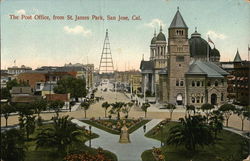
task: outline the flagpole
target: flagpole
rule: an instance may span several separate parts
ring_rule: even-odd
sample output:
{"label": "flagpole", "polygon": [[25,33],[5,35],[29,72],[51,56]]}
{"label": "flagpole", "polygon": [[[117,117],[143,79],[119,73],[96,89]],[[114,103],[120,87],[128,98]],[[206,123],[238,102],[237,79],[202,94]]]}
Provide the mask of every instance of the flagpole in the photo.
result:
{"label": "flagpole", "polygon": [[248,43],[248,62],[250,60],[249,58],[249,54],[250,48]]}
{"label": "flagpole", "polygon": [[209,61],[209,35],[208,37],[207,50],[207,61]]}

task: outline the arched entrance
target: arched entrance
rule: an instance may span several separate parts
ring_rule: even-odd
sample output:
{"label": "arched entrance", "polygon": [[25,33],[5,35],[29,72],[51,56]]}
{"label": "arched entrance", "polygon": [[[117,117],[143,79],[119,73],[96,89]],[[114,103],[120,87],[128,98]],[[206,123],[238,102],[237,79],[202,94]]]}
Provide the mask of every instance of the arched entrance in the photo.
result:
{"label": "arched entrance", "polygon": [[182,94],[177,94],[176,101],[177,105],[182,105],[183,103],[183,99]]}
{"label": "arched entrance", "polygon": [[211,103],[212,105],[216,105],[217,103],[217,95],[216,94],[212,94],[211,97]]}

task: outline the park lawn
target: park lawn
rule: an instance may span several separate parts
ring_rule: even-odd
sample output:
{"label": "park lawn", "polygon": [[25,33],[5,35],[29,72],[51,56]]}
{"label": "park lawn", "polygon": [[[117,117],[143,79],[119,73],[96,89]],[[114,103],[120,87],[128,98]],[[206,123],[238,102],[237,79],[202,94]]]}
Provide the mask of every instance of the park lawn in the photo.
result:
{"label": "park lawn", "polygon": [[[116,130],[114,130],[101,124],[94,122],[96,121],[88,120],[83,120],[81,121],[90,125],[103,130],[107,132],[112,134],[119,135],[120,133],[120,131]],[[143,120],[130,127],[128,127],[128,132],[131,133],[132,133],[142,126],[149,122],[151,120]],[[104,121],[108,121],[112,123],[113,124],[117,124],[117,121],[119,120],[109,119],[111,120],[106,120]],[[130,122],[132,120],[128,119],[127,118],[126,122]]]}
{"label": "park lawn", "polygon": [[[35,139],[38,134],[41,130],[49,127],[53,127],[53,125],[51,124],[45,124],[38,128],[36,128],[35,132],[31,135],[30,136],[30,140],[25,143],[27,149],[25,155],[26,155],[25,160],[26,161],[62,161],[65,156],[65,154],[61,152],[57,151],[57,149],[53,148],[42,148],[36,149],[36,141]],[[96,154],[97,152],[97,150],[93,148],[90,148],[83,143],[89,140],[89,137],[87,137],[83,135],[81,135],[78,139],[82,141],[78,143],[74,143],[70,148],[70,151],[77,152],[75,153],[84,152],[88,152],[92,154]],[[108,151],[105,151],[104,149],[105,156],[115,161],[117,161],[117,159],[116,155]],[[96,134],[92,134],[91,139],[95,138],[100,137]]]}
{"label": "park lawn", "polygon": [[[186,150],[184,146],[178,146],[178,147],[170,145],[163,146],[162,149],[163,153],[165,156],[166,161],[191,161],[189,160],[196,161],[219,161],[219,158],[224,159],[228,161],[242,161],[244,157],[245,159],[247,154],[243,154],[244,152],[242,144],[242,143],[247,140],[245,139],[239,135],[225,130],[222,130],[218,135],[218,139],[216,140],[214,145],[204,146],[204,148],[198,147],[197,145],[197,151],[193,154]],[[167,135],[170,128],[178,124],[177,122],[171,122],[169,123],[163,127],[162,135],[166,137],[164,137],[163,142],[165,142],[166,138]],[[154,160],[151,149],[143,152],[142,156],[142,160],[145,161],[154,161]],[[154,130],[150,130],[145,136],[149,137],[154,139],[161,140],[161,133],[160,131],[154,135],[153,136]],[[249,145],[245,144],[245,148]],[[247,151],[247,149],[244,150]]]}

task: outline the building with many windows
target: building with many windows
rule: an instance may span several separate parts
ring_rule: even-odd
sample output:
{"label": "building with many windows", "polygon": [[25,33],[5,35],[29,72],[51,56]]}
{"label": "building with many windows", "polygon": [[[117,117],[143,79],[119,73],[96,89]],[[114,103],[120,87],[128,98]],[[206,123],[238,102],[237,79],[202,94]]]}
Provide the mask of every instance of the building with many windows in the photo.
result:
{"label": "building with many windows", "polygon": [[[152,39],[151,44],[155,42],[157,45],[153,45],[157,50],[150,50],[150,61],[142,61],[140,69],[143,77],[142,82],[142,86],[143,90],[148,90],[156,94],[156,101],[163,103],[170,103],[180,105],[187,105],[191,104],[199,106],[205,103],[210,103],[216,105],[222,104],[226,101],[227,89],[227,82],[226,78],[228,73],[222,69],[218,65],[220,58],[220,53],[215,47],[212,49],[206,40],[202,39],[200,34],[195,30],[190,39],[188,37],[188,28],[179,10],[178,9],[168,29],[168,42],[163,44],[162,42],[158,44],[157,40],[158,36]],[[159,33],[162,41],[164,41],[162,34],[162,28]]]}

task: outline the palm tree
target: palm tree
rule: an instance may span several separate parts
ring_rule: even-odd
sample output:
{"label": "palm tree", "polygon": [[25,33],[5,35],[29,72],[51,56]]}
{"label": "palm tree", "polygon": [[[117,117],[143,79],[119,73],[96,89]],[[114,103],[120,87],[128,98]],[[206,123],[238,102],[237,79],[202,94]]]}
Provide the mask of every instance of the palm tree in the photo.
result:
{"label": "palm tree", "polygon": [[186,111],[188,114],[189,116],[192,111],[195,116],[196,109],[195,111],[195,106],[193,105],[186,105]]}
{"label": "palm tree", "polygon": [[250,118],[250,106],[244,106],[244,107],[240,109],[236,109],[235,112],[238,116],[238,118],[239,116],[242,122],[242,126],[241,130],[243,131],[244,127],[244,121],[246,118]]}
{"label": "palm tree", "polygon": [[209,118],[209,115],[212,109],[214,109],[214,106],[212,104],[206,103],[207,104],[204,104],[201,106],[201,110],[205,113],[207,122],[208,122]]}
{"label": "palm tree", "polygon": [[126,104],[122,102],[116,102],[111,104],[112,108],[112,110],[117,114],[117,118],[119,121],[120,117],[120,113],[122,109],[122,107]]}
{"label": "palm tree", "polygon": [[49,147],[53,147],[58,149],[56,150],[63,152],[67,152],[68,154],[69,146],[72,145],[74,143],[81,142],[78,138],[78,136],[82,134],[82,131],[78,130],[75,124],[71,123],[69,116],[64,116],[62,117],[57,119],[53,119],[54,123],[53,124],[53,128],[48,128],[43,130],[38,134],[36,144],[36,148]]}
{"label": "palm tree", "polygon": [[169,135],[168,135],[166,143],[170,145],[177,145],[175,146],[183,145],[185,146],[187,150],[189,150],[193,152],[196,150],[196,146],[199,145],[202,147],[205,145],[210,145],[213,141],[212,133],[211,132],[208,125],[205,122],[204,118],[200,115],[195,115],[197,116],[190,116],[183,118],[180,119],[181,123],[180,124],[173,127],[169,130]]}
{"label": "palm tree", "polygon": [[223,128],[223,122],[224,120],[223,115],[219,110],[215,110],[217,111],[213,111],[211,114],[211,117],[209,119],[209,124],[211,128],[214,132],[214,137],[216,140],[217,136],[217,133],[221,131]]}
{"label": "palm tree", "polygon": [[26,137],[28,141],[29,139],[29,135],[33,133],[34,133],[36,125],[35,127],[35,120],[36,116],[28,115],[26,115],[23,119],[23,125],[25,129],[26,133]]}
{"label": "palm tree", "polygon": [[224,105],[220,106],[219,111],[221,111],[223,113],[224,117],[226,120],[226,125],[228,128],[228,121],[230,117],[233,113],[235,110],[235,106],[231,104],[222,104]]}
{"label": "palm tree", "polygon": [[85,117],[86,119],[86,113],[90,106],[90,102],[86,101],[81,103],[81,107],[84,109]]}
{"label": "palm tree", "polygon": [[148,103],[143,103],[141,107],[141,109],[145,112],[145,119],[147,115],[146,114],[147,114],[147,110],[150,106],[150,104]]}
{"label": "palm tree", "polygon": [[124,105],[122,109],[122,112],[125,114],[127,115],[124,117],[128,118],[128,115],[131,109],[134,104],[133,102],[129,102],[125,104]]}
{"label": "palm tree", "polygon": [[102,108],[106,109],[105,110],[105,117],[106,119],[106,114],[107,110],[110,106],[111,105],[107,102],[103,102],[105,103],[102,103]]}
{"label": "palm tree", "polygon": [[177,107],[173,104],[168,104],[163,106],[167,107],[165,108],[169,110],[170,114],[170,120],[172,120],[172,116],[173,112],[176,108]]}
{"label": "palm tree", "polygon": [[0,143],[1,151],[1,159],[5,161],[24,161],[25,157],[25,150],[24,139],[22,134],[20,130],[15,129],[11,129],[6,131],[2,133],[1,134],[1,145]]}
{"label": "palm tree", "polygon": [[1,105],[1,114],[3,114],[5,118],[6,122],[6,128],[8,125],[8,119],[10,115],[10,113],[15,111],[14,107],[8,104],[5,104]]}

